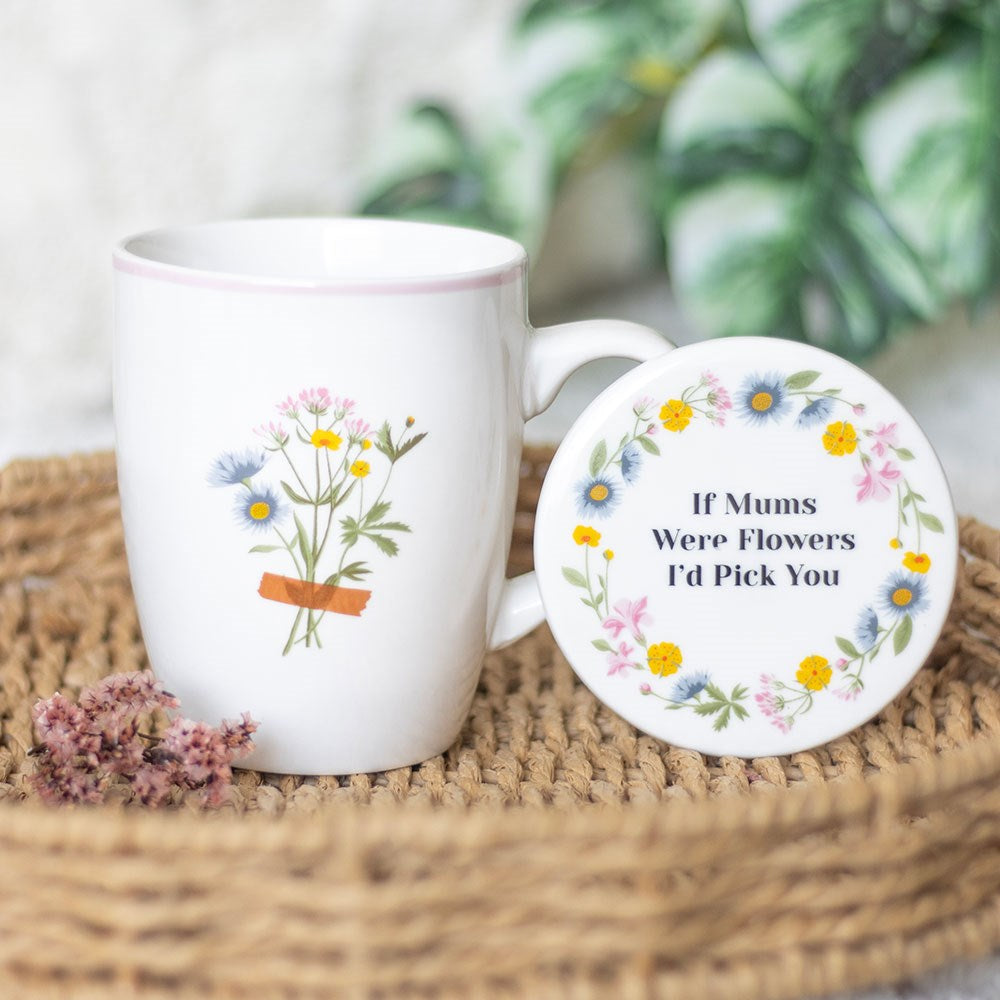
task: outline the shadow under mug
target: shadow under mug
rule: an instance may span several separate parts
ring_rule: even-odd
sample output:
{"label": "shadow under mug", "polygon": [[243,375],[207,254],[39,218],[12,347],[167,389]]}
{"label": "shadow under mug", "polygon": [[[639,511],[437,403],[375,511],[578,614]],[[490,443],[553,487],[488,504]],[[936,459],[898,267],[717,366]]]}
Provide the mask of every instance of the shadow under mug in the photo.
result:
{"label": "shadow under mug", "polygon": [[600,356],[650,360],[671,348],[659,334],[629,322],[597,320],[532,330],[526,317],[526,251],[509,239],[473,230],[398,221],[340,218],[247,220],[159,230],[125,239],[114,251],[116,317],[114,394],[119,482],[132,583],[151,665],[191,717],[214,721],[248,711],[261,723],[248,767],[299,774],[337,774],[383,770],[428,759],[450,747],[468,713],[485,653],[525,634],[544,618],[533,574],[505,581],[504,572],[512,532],[524,422],[548,406],[569,373]]}

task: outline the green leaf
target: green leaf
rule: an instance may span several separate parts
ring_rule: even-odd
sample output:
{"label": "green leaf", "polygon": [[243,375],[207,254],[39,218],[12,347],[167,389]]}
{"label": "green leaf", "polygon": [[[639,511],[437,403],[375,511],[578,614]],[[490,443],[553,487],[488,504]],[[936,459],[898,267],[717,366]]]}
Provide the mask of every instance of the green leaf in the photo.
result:
{"label": "green leaf", "polygon": [[912,619],[909,615],[905,615],[899,622],[893,635],[893,647],[895,655],[899,655],[905,649],[909,642],[912,634]]}
{"label": "green leaf", "polygon": [[296,504],[313,506],[312,501],[302,496],[295,491],[286,483],[282,480],[281,486],[288,497]]}
{"label": "green leaf", "polygon": [[589,467],[591,476],[596,477],[602,470],[607,460],[607,448],[603,439],[595,445],[590,458]]}
{"label": "green leaf", "polygon": [[395,521],[381,522],[371,525],[367,527],[381,531],[395,531],[407,533],[411,532],[410,527],[403,522]]}
{"label": "green leaf", "polygon": [[904,508],[913,502],[914,498],[912,493],[908,493],[904,495],[902,500],[901,507]]}
{"label": "green leaf", "polygon": [[375,533],[366,531],[362,534],[374,543],[379,549],[383,553],[391,557],[397,555],[399,550],[398,544],[393,540],[387,536],[382,535]]}
{"label": "green leaf", "polygon": [[305,563],[305,568],[307,576],[311,576],[313,568],[313,557],[311,544],[309,542],[307,534],[297,514],[293,514],[294,521],[296,528],[297,538],[302,556]]}
{"label": "green leaf", "polygon": [[421,432],[404,442],[397,450],[395,456],[395,460],[398,460],[414,448],[427,436],[427,432]]}
{"label": "green leaf", "polygon": [[249,553],[267,553],[281,550],[285,550],[285,546],[273,545],[256,545],[249,549]]}
{"label": "green leaf", "polygon": [[340,579],[345,578],[355,581],[361,581],[365,575],[371,574],[371,571],[362,560],[347,565],[340,571],[326,578],[324,582],[327,585],[335,585]]}
{"label": "green leaf", "polygon": [[902,460],[907,461],[913,460],[915,456],[909,449],[897,447],[893,449],[897,457]]}
{"label": "green leaf", "polygon": [[379,501],[373,505],[363,517],[361,523],[363,527],[369,526],[376,522],[380,521],[388,512],[391,507],[391,501]]}
{"label": "green leaf", "polygon": [[710,697],[715,700],[724,703],[728,700],[722,690],[712,682],[706,684],[705,690]]}
{"label": "green leaf", "polygon": [[749,718],[749,713],[746,708],[739,704],[733,703],[731,706],[738,719],[742,721]]}
{"label": "green leaf", "polygon": [[596,640],[592,640],[592,645],[597,649],[601,651],[613,652],[613,647],[604,639],[598,639]]}
{"label": "green leaf", "polygon": [[300,441],[305,444],[311,444],[312,443],[310,438],[304,435],[304,434],[298,426],[296,426],[296,433]]}
{"label": "green leaf", "polygon": [[584,575],[574,568],[563,566],[562,573],[565,579],[572,585],[583,588],[587,588],[588,584]]}
{"label": "green leaf", "polygon": [[360,536],[360,527],[356,519],[350,516],[341,519],[342,535],[342,540],[345,544],[352,545],[356,543]]}
{"label": "green leaf", "polygon": [[799,390],[807,388],[820,377],[820,372],[811,370],[800,371],[788,376],[785,380],[786,387],[790,390]]}
{"label": "green leaf", "polygon": [[660,450],[656,443],[651,438],[646,435],[642,435],[636,439],[642,448],[649,453],[657,456],[661,454]]}
{"label": "green leaf", "polygon": [[845,655],[852,659],[860,658],[861,654],[855,646],[848,639],[838,636],[835,639],[836,644]]}
{"label": "green leaf", "polygon": [[691,706],[696,714],[700,716],[706,716],[717,713],[725,707],[727,703],[724,699],[723,701],[715,701],[696,703]]}
{"label": "green leaf", "polygon": [[927,529],[933,532],[940,533],[944,533],[944,527],[942,523],[935,515],[921,511],[919,514],[919,520]]}
{"label": "green leaf", "polygon": [[391,429],[387,420],[383,424],[376,433],[376,438],[375,445],[377,449],[388,457],[390,461],[394,461],[396,457],[396,452],[391,440]]}
{"label": "green leaf", "polygon": [[731,707],[727,704],[713,725],[713,730],[718,732],[726,728],[729,724],[731,712]]}
{"label": "green leaf", "polygon": [[737,702],[744,699],[748,693],[748,687],[737,684],[734,688],[730,697],[731,702]]}

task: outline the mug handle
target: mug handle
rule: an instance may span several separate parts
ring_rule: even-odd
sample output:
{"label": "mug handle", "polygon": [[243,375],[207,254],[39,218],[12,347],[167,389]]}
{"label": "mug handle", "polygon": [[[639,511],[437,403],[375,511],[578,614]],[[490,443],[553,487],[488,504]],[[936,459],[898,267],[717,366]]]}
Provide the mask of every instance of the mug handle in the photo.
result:
{"label": "mug handle", "polygon": [[[586,320],[537,329],[532,332],[528,343],[523,384],[522,411],[525,420],[537,415],[548,407],[571,374],[585,363],[602,358],[621,358],[643,362],[662,356],[676,346],[651,328],[624,320]],[[544,621],[546,615],[533,571],[505,581],[497,618],[490,637],[489,648],[495,651],[522,637]]]}

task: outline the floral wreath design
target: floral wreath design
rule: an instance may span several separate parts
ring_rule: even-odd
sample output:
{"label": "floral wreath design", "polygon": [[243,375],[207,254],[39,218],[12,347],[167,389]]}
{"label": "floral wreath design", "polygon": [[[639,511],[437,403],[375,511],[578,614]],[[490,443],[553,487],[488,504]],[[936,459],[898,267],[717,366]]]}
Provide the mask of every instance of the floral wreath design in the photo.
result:
{"label": "floral wreath design", "polygon": [[[832,687],[835,669],[840,677],[832,693],[844,701],[855,701],[865,688],[863,674],[888,643],[897,656],[908,646],[915,618],[929,606],[927,575],[932,561],[922,547],[924,532],[943,533],[945,527],[907,477],[900,463],[913,461],[914,453],[899,443],[896,423],[865,424],[866,404],[843,399],[839,388],[816,388],[822,373],[808,369],[790,374],[752,373],[732,396],[713,372],[705,371],[698,382],[658,405],[649,395],[634,401],[634,424],[611,452],[603,438],[592,448],[587,475],[574,486],[577,510],[582,520],[607,518],[640,476],[645,455],[660,456],[661,449],[653,439],[662,430],[679,434],[699,418],[721,429],[733,413],[750,426],[761,428],[792,418],[797,429],[818,434],[818,445],[834,460],[861,464],[852,481],[857,488],[856,503],[894,501],[895,525],[888,544],[902,559],[859,612],[851,638],[837,634],[831,639],[842,655],[834,661],[818,652],[810,652],[800,661],[793,678],[781,679],[774,673],[763,673],[754,700],[758,711],[783,733],[790,732],[798,718],[811,710],[816,698]],[[687,671],[680,646],[670,641],[647,642],[643,628],[652,623],[647,596],[611,601],[610,572],[615,553],[609,547],[603,550],[603,566],[591,567],[590,549],[600,547],[603,534],[590,524],[578,523],[571,538],[583,551],[582,568],[561,567],[566,582],[586,592],[580,601],[597,615],[603,634],[591,641],[595,649],[606,654],[608,676],[653,675],[639,683],[639,694],[664,701],[665,710],[689,710],[702,717],[714,717],[714,731],[749,718],[747,686],[737,684],[727,695],[705,670]],[[670,687],[661,682],[676,675]]]}
{"label": "floral wreath design", "polygon": [[[254,534],[273,537],[270,543],[252,545],[250,554],[284,553],[296,573],[294,577],[264,572],[258,591],[260,597],[298,608],[282,652],[287,655],[299,644],[321,648],[320,624],[328,613],[361,616],[372,591],[343,585],[348,581],[363,581],[372,571],[365,559],[348,560],[362,542],[384,557],[396,557],[400,548],[394,536],[412,531],[406,523],[388,518],[392,504],[385,496],[395,465],[426,437],[426,433],[411,434],[415,419],[408,416],[397,434],[387,420],[377,429],[355,413],[355,400],[331,395],[327,388],[308,388],[277,403],[279,422],[269,421],[254,429],[264,445],[221,454],[212,462],[207,478],[211,487],[237,488],[233,511],[237,525]],[[271,458],[278,460],[288,476],[275,484],[259,478]]]}

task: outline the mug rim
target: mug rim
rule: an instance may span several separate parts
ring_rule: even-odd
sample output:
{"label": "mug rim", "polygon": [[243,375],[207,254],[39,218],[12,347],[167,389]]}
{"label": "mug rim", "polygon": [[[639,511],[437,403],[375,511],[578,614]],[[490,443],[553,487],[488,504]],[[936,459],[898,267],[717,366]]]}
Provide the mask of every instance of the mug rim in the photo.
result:
{"label": "mug rim", "polygon": [[[524,275],[529,257],[524,247],[509,237],[479,229],[430,222],[374,217],[338,216],[279,216],[242,218],[154,228],[128,235],[113,245],[112,266],[118,272],[209,289],[290,292],[345,293],[397,293],[469,290],[501,286]],[[394,229],[413,238],[463,238],[479,242],[494,247],[499,260],[479,266],[450,266],[430,271],[425,258],[420,273],[278,274],[236,267],[215,267],[158,258],[153,251],[168,252],[170,240],[215,235],[231,229],[234,244],[250,231],[277,227],[296,228],[337,227],[370,231]]]}

